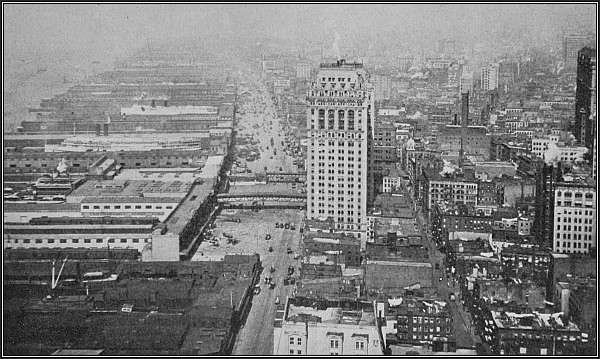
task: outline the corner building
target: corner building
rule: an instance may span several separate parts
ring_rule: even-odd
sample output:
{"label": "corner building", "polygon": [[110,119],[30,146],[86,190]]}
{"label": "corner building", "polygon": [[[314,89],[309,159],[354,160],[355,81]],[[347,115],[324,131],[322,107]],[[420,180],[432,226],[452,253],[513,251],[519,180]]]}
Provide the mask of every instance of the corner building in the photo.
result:
{"label": "corner building", "polygon": [[360,239],[364,239],[367,225],[367,200],[372,197],[373,185],[370,173],[369,150],[373,137],[374,101],[373,88],[369,82],[369,76],[360,63],[347,63],[343,59],[331,64],[321,64],[317,77],[311,84],[308,94],[308,104],[307,123],[309,141],[307,155],[307,219],[320,219],[333,218],[337,230],[351,234]]}

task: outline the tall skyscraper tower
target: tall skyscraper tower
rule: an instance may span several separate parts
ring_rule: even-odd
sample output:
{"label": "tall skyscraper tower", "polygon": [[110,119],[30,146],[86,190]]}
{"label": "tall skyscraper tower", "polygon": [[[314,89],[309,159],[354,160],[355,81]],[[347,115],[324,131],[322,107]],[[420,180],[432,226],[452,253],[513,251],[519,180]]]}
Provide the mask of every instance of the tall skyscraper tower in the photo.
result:
{"label": "tall skyscraper tower", "polygon": [[500,67],[498,63],[492,63],[488,65],[481,68],[481,86],[484,91],[488,91],[493,90],[498,88],[499,76],[499,67]]}
{"label": "tall skyscraper tower", "polygon": [[563,60],[567,68],[571,69],[575,68],[577,62],[578,54],[579,50],[586,46],[588,46],[596,42],[595,41],[594,36],[589,35],[575,34],[571,34],[565,36],[563,40]]}
{"label": "tall skyscraper tower", "polygon": [[347,63],[344,59],[332,64],[321,64],[317,77],[312,83],[308,93],[307,127],[308,131],[307,172],[307,219],[325,219],[332,216],[338,230],[353,234],[358,238],[365,238],[367,223],[367,197],[370,190],[368,174],[370,167],[368,155],[370,142],[373,136],[374,102],[373,86],[369,83],[369,76],[360,63]]}
{"label": "tall skyscraper tower", "polygon": [[546,248],[552,248],[554,235],[554,197],[556,184],[562,181],[562,167],[560,162],[551,164],[547,164],[544,160],[538,159],[536,166],[535,216],[534,227],[538,244]]}
{"label": "tall skyscraper tower", "polygon": [[468,115],[469,115],[469,91],[461,93],[461,124],[464,128],[465,127],[469,125]]}
{"label": "tall skyscraper tower", "polygon": [[596,50],[586,47],[578,51],[577,66],[577,83],[575,101],[575,121],[574,126],[571,131],[579,143],[589,149],[589,153],[592,154],[593,138],[593,130],[592,97],[595,97],[596,92],[594,88],[596,84],[594,79],[596,71]]}

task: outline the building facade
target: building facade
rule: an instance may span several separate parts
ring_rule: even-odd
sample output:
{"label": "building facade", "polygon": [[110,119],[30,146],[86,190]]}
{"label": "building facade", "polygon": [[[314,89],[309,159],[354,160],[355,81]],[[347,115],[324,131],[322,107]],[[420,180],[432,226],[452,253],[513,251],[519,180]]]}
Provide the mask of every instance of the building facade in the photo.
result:
{"label": "building facade", "polygon": [[589,35],[577,34],[571,34],[565,36],[563,40],[563,60],[567,68],[571,69],[575,68],[577,60],[579,50],[585,46],[595,42]]}
{"label": "building facade", "polygon": [[490,91],[498,88],[499,76],[499,63],[493,63],[486,66],[482,67],[481,72],[481,88],[485,91]]}
{"label": "building facade", "polygon": [[591,150],[593,143],[594,136],[593,131],[593,115],[591,111],[592,98],[595,93],[594,88],[596,85],[594,79],[596,71],[596,50],[586,47],[578,51],[577,60],[577,83],[575,101],[575,120],[574,127],[571,131],[579,143]]}
{"label": "building facade", "polygon": [[368,74],[360,63],[349,63],[341,60],[333,64],[321,64],[317,77],[312,83],[308,95],[308,105],[307,122],[308,134],[307,169],[307,219],[324,219],[332,216],[336,224],[336,228],[359,236],[366,231],[367,198],[368,194],[369,146],[373,128],[370,123],[374,117],[374,103],[373,90],[369,83]]}
{"label": "building facade", "polygon": [[596,235],[597,231],[596,226],[596,190],[594,186],[585,184],[573,184],[561,183],[555,187],[554,204],[554,232],[553,251],[563,253],[586,253],[595,252],[596,246]]}
{"label": "building facade", "polygon": [[[307,298],[297,297],[288,299],[281,318],[275,320],[274,329],[274,355],[349,355],[353,356],[372,355],[383,355],[383,342],[378,329],[374,312],[373,303],[351,302],[350,305],[355,307],[350,310],[341,309],[339,301],[332,302],[324,300],[317,301]],[[343,307],[347,307],[345,302]]]}

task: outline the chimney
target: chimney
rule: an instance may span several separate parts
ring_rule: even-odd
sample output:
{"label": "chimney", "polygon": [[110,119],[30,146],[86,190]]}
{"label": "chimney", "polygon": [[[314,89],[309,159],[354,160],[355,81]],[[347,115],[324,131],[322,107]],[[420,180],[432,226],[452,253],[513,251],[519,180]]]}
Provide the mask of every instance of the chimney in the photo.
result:
{"label": "chimney", "polygon": [[109,127],[107,126],[109,126],[106,122],[104,125],[103,123],[104,131],[104,136],[108,136],[109,132]]}
{"label": "chimney", "polygon": [[464,127],[468,126],[468,122],[469,104],[469,93],[468,91],[466,92],[461,94],[461,123],[463,127]]}
{"label": "chimney", "polygon": [[101,124],[96,124],[96,136],[100,136],[101,128]]}

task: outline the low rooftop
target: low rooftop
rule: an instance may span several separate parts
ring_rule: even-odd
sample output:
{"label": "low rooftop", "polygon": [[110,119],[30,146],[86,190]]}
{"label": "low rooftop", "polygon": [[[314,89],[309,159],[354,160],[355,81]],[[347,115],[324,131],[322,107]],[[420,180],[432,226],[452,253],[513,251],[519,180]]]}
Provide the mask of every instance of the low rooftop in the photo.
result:
{"label": "low rooftop", "polygon": [[503,312],[492,311],[491,313],[495,324],[499,328],[510,329],[533,330],[546,330],[569,331],[578,331],[579,329],[577,325],[565,319],[562,313],[558,313],[548,314],[535,312],[531,313],[525,313]]}
{"label": "low rooftop", "polygon": [[88,181],[72,192],[68,197],[68,201],[78,202],[76,198],[107,197],[138,197],[140,198],[152,196],[171,197],[180,197],[185,194],[190,190],[191,184],[179,180],[168,182],[149,180],[104,180],[102,181]]}
{"label": "low rooftop", "polygon": [[214,115],[218,114],[218,108],[213,106],[166,106],[168,107],[161,106],[151,107],[153,106],[134,105],[130,107],[121,108],[121,113],[125,115],[143,115],[152,116],[161,115],[165,116],[180,115]]}
{"label": "low rooftop", "polygon": [[174,211],[168,217],[165,222],[170,233],[176,234],[180,234],[190,220],[193,216],[196,209],[198,209],[205,200],[213,191],[213,181],[202,181],[200,182],[196,182],[192,187],[189,193]]}
{"label": "low rooftop", "polygon": [[388,193],[383,193],[376,196],[371,214],[372,216],[385,217],[414,218],[414,214],[412,208],[412,201],[408,195],[404,193],[396,193],[392,194]]}
{"label": "low rooftop", "polygon": [[338,324],[368,326],[372,326],[376,325],[376,320],[371,303],[351,302],[346,302],[321,300],[315,301],[311,300],[307,301],[303,298],[294,298],[289,300],[286,320],[296,322],[309,322]]}

